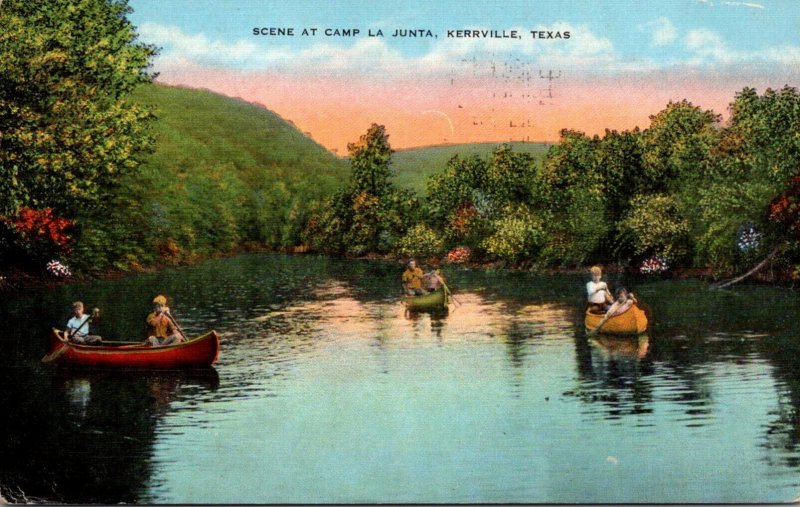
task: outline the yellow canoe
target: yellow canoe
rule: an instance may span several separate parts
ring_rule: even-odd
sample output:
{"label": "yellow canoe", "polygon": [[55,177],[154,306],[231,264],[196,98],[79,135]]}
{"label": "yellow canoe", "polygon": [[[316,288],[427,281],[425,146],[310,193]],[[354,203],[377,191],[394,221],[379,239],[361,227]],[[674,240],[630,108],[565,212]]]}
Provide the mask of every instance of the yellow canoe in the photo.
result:
{"label": "yellow canoe", "polygon": [[[638,307],[638,305],[634,305],[624,313],[610,318],[598,332],[602,334],[629,335],[635,335],[643,333],[647,330],[648,320],[645,312]],[[585,325],[588,330],[593,330],[599,325],[605,315],[592,313],[587,309],[585,317]]]}

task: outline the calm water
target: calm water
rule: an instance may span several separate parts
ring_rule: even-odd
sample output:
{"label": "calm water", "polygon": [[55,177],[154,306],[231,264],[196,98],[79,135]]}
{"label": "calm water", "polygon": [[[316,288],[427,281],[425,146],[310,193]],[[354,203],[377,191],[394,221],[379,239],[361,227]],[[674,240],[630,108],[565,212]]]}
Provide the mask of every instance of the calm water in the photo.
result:
{"label": "calm water", "polygon": [[[406,315],[398,297],[399,267],[391,263],[335,260],[309,256],[247,255],[159,273],[17,294],[0,302],[6,320],[0,401],[4,411],[0,444],[0,489],[6,497],[82,502],[250,503],[313,502],[786,502],[800,496],[800,304],[797,292],[782,288],[741,286],[729,291],[709,291],[702,283],[611,278],[611,283],[628,285],[652,308],[652,332],[639,340],[585,339],[581,310],[583,277],[445,269],[458,302],[446,316]],[[214,369],[191,372],[144,372],[72,371],[41,364],[48,329],[67,320],[70,302],[78,298],[105,311],[96,331],[111,339],[141,339],[150,299],[159,291],[171,295],[175,314],[189,335],[215,327],[222,335],[222,353]]]}

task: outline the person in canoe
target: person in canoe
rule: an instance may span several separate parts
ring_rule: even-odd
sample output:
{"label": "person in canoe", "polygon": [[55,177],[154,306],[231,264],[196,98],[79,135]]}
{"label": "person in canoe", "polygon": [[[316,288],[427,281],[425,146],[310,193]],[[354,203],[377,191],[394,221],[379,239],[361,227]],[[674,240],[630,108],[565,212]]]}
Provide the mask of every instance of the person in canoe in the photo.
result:
{"label": "person in canoe", "polygon": [[411,259],[408,263],[407,268],[402,275],[402,280],[403,290],[406,295],[411,296],[421,295],[425,293],[423,286],[423,279],[424,273],[417,265],[415,260]]}
{"label": "person in canoe", "polygon": [[[65,334],[68,340],[73,343],[89,345],[98,345],[102,344],[102,337],[95,335],[91,335],[89,329],[89,323],[92,316],[84,313],[84,304],[79,301],[73,302],[73,317],[67,322]],[[94,311],[99,313],[99,309]]]}
{"label": "person in canoe", "polygon": [[621,315],[631,309],[638,301],[633,293],[628,291],[626,288],[622,287],[616,291],[616,298],[605,313],[605,315],[596,328],[590,331],[589,335],[595,335],[610,318]]}
{"label": "person in canoe", "polygon": [[163,346],[175,344],[185,341],[185,337],[181,336],[168,307],[166,297],[162,295],[159,295],[153,299],[154,311],[147,316],[148,337],[145,342],[152,346]]}
{"label": "person in canoe", "polygon": [[423,286],[427,292],[434,292],[442,288],[446,285],[446,280],[438,268],[432,271],[427,273],[423,276]]}
{"label": "person in canoe", "polygon": [[602,280],[602,269],[598,266],[593,266],[590,270],[592,279],[586,284],[589,308],[592,313],[601,314],[605,312],[609,305],[614,302],[606,282]]}

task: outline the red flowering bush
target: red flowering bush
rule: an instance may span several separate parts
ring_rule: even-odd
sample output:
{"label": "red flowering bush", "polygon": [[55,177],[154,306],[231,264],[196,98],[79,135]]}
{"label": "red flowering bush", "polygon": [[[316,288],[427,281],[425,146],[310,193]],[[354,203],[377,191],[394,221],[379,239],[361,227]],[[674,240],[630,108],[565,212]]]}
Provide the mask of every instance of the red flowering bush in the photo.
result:
{"label": "red flowering bush", "polygon": [[796,237],[800,237],[800,174],[791,180],[791,187],[772,201],[769,207],[769,219],[775,222],[781,223],[787,227],[789,232]]}
{"label": "red flowering bush", "polygon": [[471,256],[472,252],[470,248],[461,246],[454,248],[447,254],[446,259],[447,263],[463,263],[469,261]]}
{"label": "red flowering bush", "polygon": [[36,242],[43,241],[64,250],[68,247],[70,240],[68,233],[72,228],[74,224],[68,219],[54,215],[52,208],[46,208],[38,210],[22,207],[10,222],[17,233],[25,242]]}

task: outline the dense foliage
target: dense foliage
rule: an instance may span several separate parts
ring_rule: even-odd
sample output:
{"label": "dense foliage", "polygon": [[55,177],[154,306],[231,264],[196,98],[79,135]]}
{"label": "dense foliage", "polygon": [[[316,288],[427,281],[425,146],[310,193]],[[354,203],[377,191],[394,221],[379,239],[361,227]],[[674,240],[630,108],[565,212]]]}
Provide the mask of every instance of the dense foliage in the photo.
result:
{"label": "dense foliage", "polygon": [[[41,2],[5,0],[0,9],[0,177],[0,213],[6,223],[25,208],[50,213],[66,220],[74,220],[81,214],[100,214],[107,207],[108,199],[119,187],[120,178],[138,168],[141,154],[152,145],[147,130],[149,112],[128,100],[129,93],[140,83],[151,80],[146,71],[155,48],[135,42],[136,32],[125,16],[129,10],[125,2],[88,0]],[[19,227],[4,227],[0,254],[9,261],[26,262],[31,249],[29,238]]]}
{"label": "dense foliage", "polygon": [[[652,274],[679,267],[711,268],[716,275],[734,274],[770,257],[800,276],[800,94],[791,87],[759,93],[747,87],[733,97],[728,121],[687,101],[672,102],[651,117],[646,128],[594,136],[567,129],[542,158],[542,145],[500,145],[487,155],[485,146],[474,145],[447,159],[454,147],[430,149],[417,159],[409,150],[401,154],[407,167],[426,166],[417,173],[405,172],[398,187],[387,129],[374,123],[360,139],[348,146],[349,160],[338,159],[289,124],[261,107],[209,93],[152,85],[148,67],[156,49],[137,42],[125,0],[59,0],[45,3],[4,0],[0,9],[0,261],[68,274],[68,264],[81,271],[136,268],[154,262],[182,262],[250,245],[354,255],[378,253],[467,261],[501,261],[511,265],[572,266],[614,261]],[[421,200],[410,188],[423,189]]]}
{"label": "dense foliage", "polygon": [[793,87],[776,91],[769,89],[761,96],[748,87],[737,94],[730,107],[731,117],[725,125],[717,113],[699,108],[687,101],[673,102],[651,117],[648,128],[622,132],[606,131],[604,136],[589,137],[579,131],[563,130],[559,143],[551,147],[541,163],[504,145],[489,157],[452,158],[444,169],[428,180],[425,220],[447,240],[446,247],[467,246],[478,259],[566,266],[597,262],[616,262],[654,273],[675,267],[710,267],[718,276],[744,270],[777,248],[783,253],[783,263],[798,263],[798,174],[800,170],[800,96]]}

